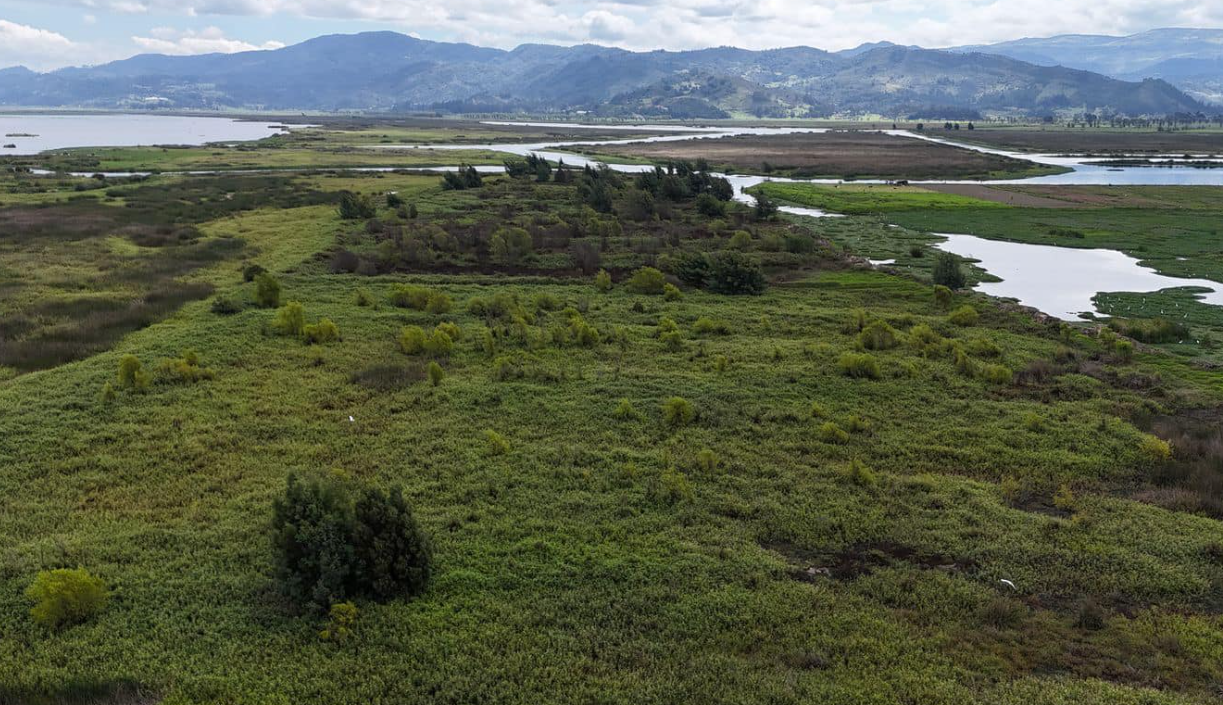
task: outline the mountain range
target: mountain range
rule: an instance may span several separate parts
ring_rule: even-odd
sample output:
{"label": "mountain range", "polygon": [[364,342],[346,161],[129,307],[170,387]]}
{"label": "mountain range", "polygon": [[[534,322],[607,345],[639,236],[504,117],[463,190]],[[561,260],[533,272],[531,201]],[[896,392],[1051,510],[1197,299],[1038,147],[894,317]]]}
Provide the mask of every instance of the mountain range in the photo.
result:
{"label": "mountain range", "polygon": [[[195,56],[141,55],[108,64],[38,73],[19,67],[0,70],[0,105],[45,107],[219,109],[355,111],[533,112],[580,111],[606,115],[690,118],[816,116],[858,114],[956,119],[991,113],[1042,115],[1063,111],[1098,111],[1132,115],[1207,112],[1206,105],[1161,78],[1134,80],[1066,66],[1054,50],[1014,42],[1012,46],[935,50],[878,43],[834,53],[807,47],[755,51],[726,47],[689,51],[636,52],[587,44],[568,47],[532,44],[506,50],[425,40],[388,31],[320,37],[281,49]],[[1102,48],[1098,69],[1127,73],[1135,65],[1111,62]]]}

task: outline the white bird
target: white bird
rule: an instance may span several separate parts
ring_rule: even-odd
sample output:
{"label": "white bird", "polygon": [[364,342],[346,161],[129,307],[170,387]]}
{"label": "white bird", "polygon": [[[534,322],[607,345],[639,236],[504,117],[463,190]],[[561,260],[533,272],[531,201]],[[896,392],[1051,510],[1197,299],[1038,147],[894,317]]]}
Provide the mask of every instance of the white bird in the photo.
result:
{"label": "white bird", "polygon": [[351,415],[349,415],[348,420],[351,422],[355,422],[355,420],[353,416]]}
{"label": "white bird", "polygon": [[1016,586],[1011,580],[1005,579],[1000,579],[999,581],[1000,583],[1009,587],[1014,590],[1018,590]]}

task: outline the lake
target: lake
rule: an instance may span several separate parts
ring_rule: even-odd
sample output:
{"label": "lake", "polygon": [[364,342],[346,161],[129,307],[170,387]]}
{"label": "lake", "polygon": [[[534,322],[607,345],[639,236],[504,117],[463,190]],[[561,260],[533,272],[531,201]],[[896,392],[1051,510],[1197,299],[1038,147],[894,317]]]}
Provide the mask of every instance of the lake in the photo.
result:
{"label": "lake", "polygon": [[79,147],[177,145],[202,145],[210,142],[249,141],[284,132],[286,128],[280,122],[253,122],[220,117],[171,116],[128,114],[18,114],[0,114],[0,145],[14,144],[16,148],[0,148],[0,156],[36,154],[45,150]]}

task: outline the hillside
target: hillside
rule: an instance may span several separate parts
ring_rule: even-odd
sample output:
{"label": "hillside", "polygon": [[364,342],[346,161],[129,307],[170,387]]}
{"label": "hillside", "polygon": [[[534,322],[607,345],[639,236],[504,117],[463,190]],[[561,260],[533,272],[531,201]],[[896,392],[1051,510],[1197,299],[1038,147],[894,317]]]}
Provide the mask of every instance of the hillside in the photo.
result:
{"label": "hillside", "polygon": [[391,32],[324,36],[278,50],[195,56],[143,55],[95,67],[72,68],[41,74],[18,68],[0,72],[0,105],[108,108],[157,107],[191,109],[357,110],[376,111],[439,110],[447,112],[587,110],[605,114],[707,119],[747,114],[765,117],[819,116],[837,113],[912,114],[937,117],[993,111],[1017,114],[1043,114],[1062,109],[1099,109],[1129,114],[1161,114],[1202,110],[1198,102],[1163,81],[1129,82],[1082,71],[1036,65],[1013,59],[877,44],[835,54],[803,46],[757,52],[727,47],[681,52],[636,52],[590,45],[573,46],[523,45],[511,51],[423,40]]}

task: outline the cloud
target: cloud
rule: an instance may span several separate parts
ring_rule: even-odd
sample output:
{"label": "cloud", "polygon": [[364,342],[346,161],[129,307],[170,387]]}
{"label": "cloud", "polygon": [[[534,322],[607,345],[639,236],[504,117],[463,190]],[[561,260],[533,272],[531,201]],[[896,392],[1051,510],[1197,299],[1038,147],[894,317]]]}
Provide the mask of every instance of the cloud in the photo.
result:
{"label": "cloud", "polygon": [[209,27],[198,31],[192,30],[179,31],[172,28],[158,27],[149,31],[150,36],[132,36],[131,40],[145,52],[175,55],[191,55],[213,53],[233,53],[247,51],[275,49],[283,47],[283,43],[275,41],[268,41],[258,45],[240,40],[226,38],[221,30],[215,27]]}
{"label": "cloud", "polygon": [[62,64],[65,56],[70,55],[78,49],[77,45],[66,37],[58,33],[0,19],[0,67],[20,64],[36,70]]}

